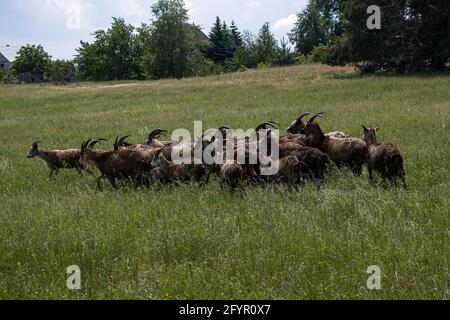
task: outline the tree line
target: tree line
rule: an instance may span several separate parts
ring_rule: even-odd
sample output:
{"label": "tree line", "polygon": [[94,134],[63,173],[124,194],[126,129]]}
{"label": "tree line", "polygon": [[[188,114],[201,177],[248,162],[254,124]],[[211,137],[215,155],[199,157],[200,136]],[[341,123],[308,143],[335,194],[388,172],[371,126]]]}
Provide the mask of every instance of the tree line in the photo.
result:
{"label": "tree line", "polygon": [[[241,32],[233,20],[229,25],[217,16],[207,38],[199,27],[189,23],[189,16],[183,0],[160,0],[151,7],[153,17],[149,24],[143,23],[138,27],[127,24],[123,18],[114,18],[108,30],[98,30],[93,33],[93,42],[81,42],[73,61],[53,60],[40,46],[26,46],[21,49],[13,65],[12,74],[28,71],[45,73],[48,79],[56,82],[66,80],[68,71],[76,67],[78,79],[94,81],[160,78],[179,78],[191,76],[202,76],[270,66],[283,66],[305,63],[322,63],[334,65],[352,64],[362,72],[380,72],[391,71],[403,73],[425,70],[443,70],[448,67],[450,54],[450,7],[447,0],[404,0],[400,1],[382,0],[310,0],[305,8],[297,14],[297,20],[287,39],[278,42],[270,29],[269,23],[265,23],[256,35],[246,30]],[[367,8],[373,4],[378,5],[382,13],[381,29],[371,30],[366,25],[368,17]]]}

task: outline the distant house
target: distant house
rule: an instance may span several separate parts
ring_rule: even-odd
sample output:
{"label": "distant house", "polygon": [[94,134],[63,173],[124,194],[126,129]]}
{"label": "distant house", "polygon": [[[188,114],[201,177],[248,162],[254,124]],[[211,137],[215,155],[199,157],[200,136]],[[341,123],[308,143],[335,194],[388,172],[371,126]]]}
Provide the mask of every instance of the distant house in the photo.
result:
{"label": "distant house", "polygon": [[11,63],[0,51],[0,69],[7,70],[9,70],[11,67]]}
{"label": "distant house", "polygon": [[76,82],[77,80],[76,74],[77,70],[75,66],[72,64],[71,64],[68,69],[68,76],[66,80],[68,82]]}
{"label": "distant house", "polygon": [[40,83],[44,82],[44,75],[43,73],[30,72],[26,72],[17,74],[18,81],[28,84],[33,83]]}
{"label": "distant house", "polygon": [[0,68],[4,70],[10,70],[12,66],[13,61],[14,61],[18,51],[18,47],[14,47],[7,45],[5,46],[0,46]]}
{"label": "distant house", "polygon": [[210,40],[208,36],[202,31],[200,27],[194,24],[190,25],[192,28],[194,36],[194,41],[199,42],[203,41],[204,42],[210,42]]}

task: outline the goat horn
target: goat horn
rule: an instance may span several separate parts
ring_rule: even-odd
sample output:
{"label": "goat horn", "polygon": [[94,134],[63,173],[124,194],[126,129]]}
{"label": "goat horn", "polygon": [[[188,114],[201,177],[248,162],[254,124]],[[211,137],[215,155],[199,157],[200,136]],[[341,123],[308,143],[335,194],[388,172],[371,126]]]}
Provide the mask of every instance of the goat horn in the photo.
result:
{"label": "goat horn", "polygon": [[231,130],[231,129],[228,125],[224,125],[219,128],[217,129],[220,131],[227,130]]}
{"label": "goat horn", "polygon": [[88,145],[89,149],[93,149],[94,148],[96,144],[100,143],[101,145],[102,141],[107,141],[106,139],[100,138],[102,139],[98,139],[93,141]]}
{"label": "goat horn", "polygon": [[268,121],[266,122],[270,123],[274,125],[281,126],[278,122],[272,121]]}
{"label": "goat horn", "polygon": [[85,149],[89,147],[89,145],[92,140],[93,139],[90,139],[86,141],[85,144],[84,149],[85,147]]}
{"label": "goat horn", "polygon": [[157,129],[153,131],[149,134],[149,140],[153,140],[154,138],[162,133],[167,133],[167,131],[163,129]]}
{"label": "goat horn", "polygon": [[317,118],[322,117],[322,115],[325,113],[321,112],[323,113],[319,113],[313,116],[308,122],[310,123],[314,122]]}
{"label": "goat horn", "polygon": [[107,141],[107,139],[101,138],[94,140],[91,142],[91,146],[93,143],[101,143],[105,141]]}
{"label": "goat horn", "polygon": [[269,126],[275,129],[276,129],[276,128],[273,121],[266,121],[262,123],[255,128],[255,131],[258,131],[262,129],[267,129],[268,125]]}
{"label": "goat horn", "polygon": [[83,150],[87,149],[88,145],[92,139],[88,139],[90,140],[86,140],[82,143],[81,150]]}
{"label": "goat horn", "polygon": [[289,133],[294,127],[295,126],[296,126],[299,121],[300,121],[306,116],[310,114],[309,112],[306,112],[304,113],[298,118],[291,123],[291,125],[286,129]]}
{"label": "goat horn", "polygon": [[121,144],[125,142],[126,139],[130,137],[130,135],[126,135],[126,136],[120,138],[117,142],[117,144]]}
{"label": "goat horn", "polygon": [[300,121],[306,116],[311,114],[308,112],[306,112],[302,114],[297,120],[298,121]]}

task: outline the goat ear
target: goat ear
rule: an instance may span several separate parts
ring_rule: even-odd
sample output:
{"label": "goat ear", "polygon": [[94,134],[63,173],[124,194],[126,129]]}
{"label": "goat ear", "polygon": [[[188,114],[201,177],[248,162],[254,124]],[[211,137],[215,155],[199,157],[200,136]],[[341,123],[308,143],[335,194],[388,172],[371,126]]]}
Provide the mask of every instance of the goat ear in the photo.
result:
{"label": "goat ear", "polygon": [[375,130],[377,132],[380,130],[379,127],[376,127]]}
{"label": "goat ear", "polygon": [[368,131],[368,130],[363,124],[362,127],[364,130],[364,131]]}

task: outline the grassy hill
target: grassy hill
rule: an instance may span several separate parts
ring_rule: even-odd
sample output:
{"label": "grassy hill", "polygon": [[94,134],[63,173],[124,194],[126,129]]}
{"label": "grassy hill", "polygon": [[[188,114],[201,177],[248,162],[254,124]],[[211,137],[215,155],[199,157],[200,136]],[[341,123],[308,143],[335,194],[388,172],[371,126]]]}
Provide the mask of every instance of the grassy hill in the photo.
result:
{"label": "grassy hill", "polygon": [[[66,86],[0,86],[0,298],[93,299],[131,298],[135,299],[202,298],[282,299],[363,298],[374,299],[449,298],[450,138],[450,80],[448,75],[397,77],[359,77],[347,69],[321,66],[300,66],[252,71],[206,78],[167,81],[78,84]],[[183,127],[192,130],[194,121],[202,119],[205,129],[227,124],[235,128],[247,129],[264,120],[275,120],[286,126],[303,111],[328,112],[319,122],[325,131],[340,130],[355,136],[362,136],[361,124],[380,127],[380,139],[398,143],[404,154],[409,190],[388,190],[369,184],[366,170],[361,178],[356,178],[349,172],[332,170],[322,190],[318,191],[310,184],[293,193],[281,188],[251,188],[241,194],[223,192],[215,179],[206,187],[186,185],[135,191],[131,189],[96,191],[94,177],[67,171],[50,180],[45,164],[39,159],[28,160],[25,155],[32,141],[41,140],[43,149],[79,147],[84,139],[95,137],[114,139],[116,135],[132,134],[131,141],[143,142],[149,130],[160,127],[170,130]],[[77,264],[82,270],[82,291],[71,291],[66,288],[66,267]],[[378,264],[382,273],[382,290],[369,291],[366,287],[367,267]]]}

